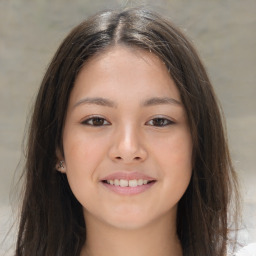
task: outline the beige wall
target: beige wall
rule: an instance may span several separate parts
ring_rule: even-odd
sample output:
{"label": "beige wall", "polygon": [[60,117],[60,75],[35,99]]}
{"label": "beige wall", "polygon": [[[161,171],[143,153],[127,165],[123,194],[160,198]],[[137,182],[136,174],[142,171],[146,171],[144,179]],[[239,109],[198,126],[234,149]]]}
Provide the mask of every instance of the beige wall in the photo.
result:
{"label": "beige wall", "polygon": [[[256,37],[256,0],[250,0],[196,0],[192,1],[178,0],[151,0],[143,3],[157,2],[158,10],[166,14],[189,35],[195,44],[206,66],[223,106],[226,115],[232,155],[242,183],[242,189],[245,196],[245,223],[249,228],[247,233],[243,231],[244,237],[256,241],[255,225],[256,221],[256,129]],[[0,0],[0,163],[0,240],[5,231],[10,210],[9,196],[12,179],[21,155],[23,133],[27,116],[44,72],[51,57],[62,39],[73,26],[92,13],[103,9],[122,6],[126,1],[76,0],[72,1],[66,0]],[[21,172],[19,166],[17,173]]]}

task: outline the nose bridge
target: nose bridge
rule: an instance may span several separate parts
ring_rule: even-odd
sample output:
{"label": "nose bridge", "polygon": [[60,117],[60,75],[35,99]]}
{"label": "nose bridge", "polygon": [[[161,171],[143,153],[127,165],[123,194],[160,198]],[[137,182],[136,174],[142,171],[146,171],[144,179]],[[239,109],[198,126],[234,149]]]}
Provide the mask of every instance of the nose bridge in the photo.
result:
{"label": "nose bridge", "polygon": [[128,124],[126,123],[121,125],[117,128],[116,133],[114,136],[115,137],[113,142],[112,153],[112,157],[115,159],[126,161],[143,160],[146,156],[146,152],[142,144],[142,140],[141,135],[139,129],[136,125],[132,123]]}
{"label": "nose bridge", "polygon": [[127,125],[123,127],[122,127],[120,132],[119,139],[120,147],[124,149],[125,150],[132,151],[130,152],[136,151],[139,145],[138,136],[138,129],[135,128],[134,125]]}

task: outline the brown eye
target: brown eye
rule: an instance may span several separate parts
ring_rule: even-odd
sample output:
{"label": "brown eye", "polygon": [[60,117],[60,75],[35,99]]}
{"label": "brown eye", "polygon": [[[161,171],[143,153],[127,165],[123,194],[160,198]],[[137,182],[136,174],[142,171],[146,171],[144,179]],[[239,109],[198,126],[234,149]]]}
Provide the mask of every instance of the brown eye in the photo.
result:
{"label": "brown eye", "polygon": [[99,126],[110,125],[110,124],[106,119],[99,117],[92,117],[88,119],[87,119],[82,122],[83,125],[94,126]]}
{"label": "brown eye", "polygon": [[147,122],[147,126],[148,125],[159,127],[162,127],[174,124],[174,122],[168,119],[164,118],[154,118]]}

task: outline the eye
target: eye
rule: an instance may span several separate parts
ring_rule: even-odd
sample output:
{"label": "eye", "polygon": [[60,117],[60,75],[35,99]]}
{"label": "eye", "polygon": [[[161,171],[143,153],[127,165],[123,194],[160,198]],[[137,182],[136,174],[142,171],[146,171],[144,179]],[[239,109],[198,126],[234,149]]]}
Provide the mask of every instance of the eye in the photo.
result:
{"label": "eye", "polygon": [[83,121],[82,122],[83,125],[94,126],[101,126],[110,125],[110,123],[105,119],[101,117],[95,116],[93,117],[91,117]]}
{"label": "eye", "polygon": [[154,118],[150,120],[145,124],[158,127],[162,127],[174,124],[174,122],[166,118],[158,117],[156,118]]}

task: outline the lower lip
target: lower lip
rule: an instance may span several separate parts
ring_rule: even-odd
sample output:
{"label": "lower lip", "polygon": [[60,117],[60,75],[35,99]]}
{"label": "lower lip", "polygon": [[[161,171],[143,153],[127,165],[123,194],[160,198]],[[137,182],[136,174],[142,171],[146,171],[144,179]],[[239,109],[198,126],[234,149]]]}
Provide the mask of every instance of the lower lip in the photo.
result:
{"label": "lower lip", "polygon": [[142,193],[147,190],[151,188],[156,182],[155,181],[144,185],[133,187],[123,187],[119,186],[111,185],[107,183],[103,182],[102,183],[105,187],[114,192],[123,195],[134,195]]}

